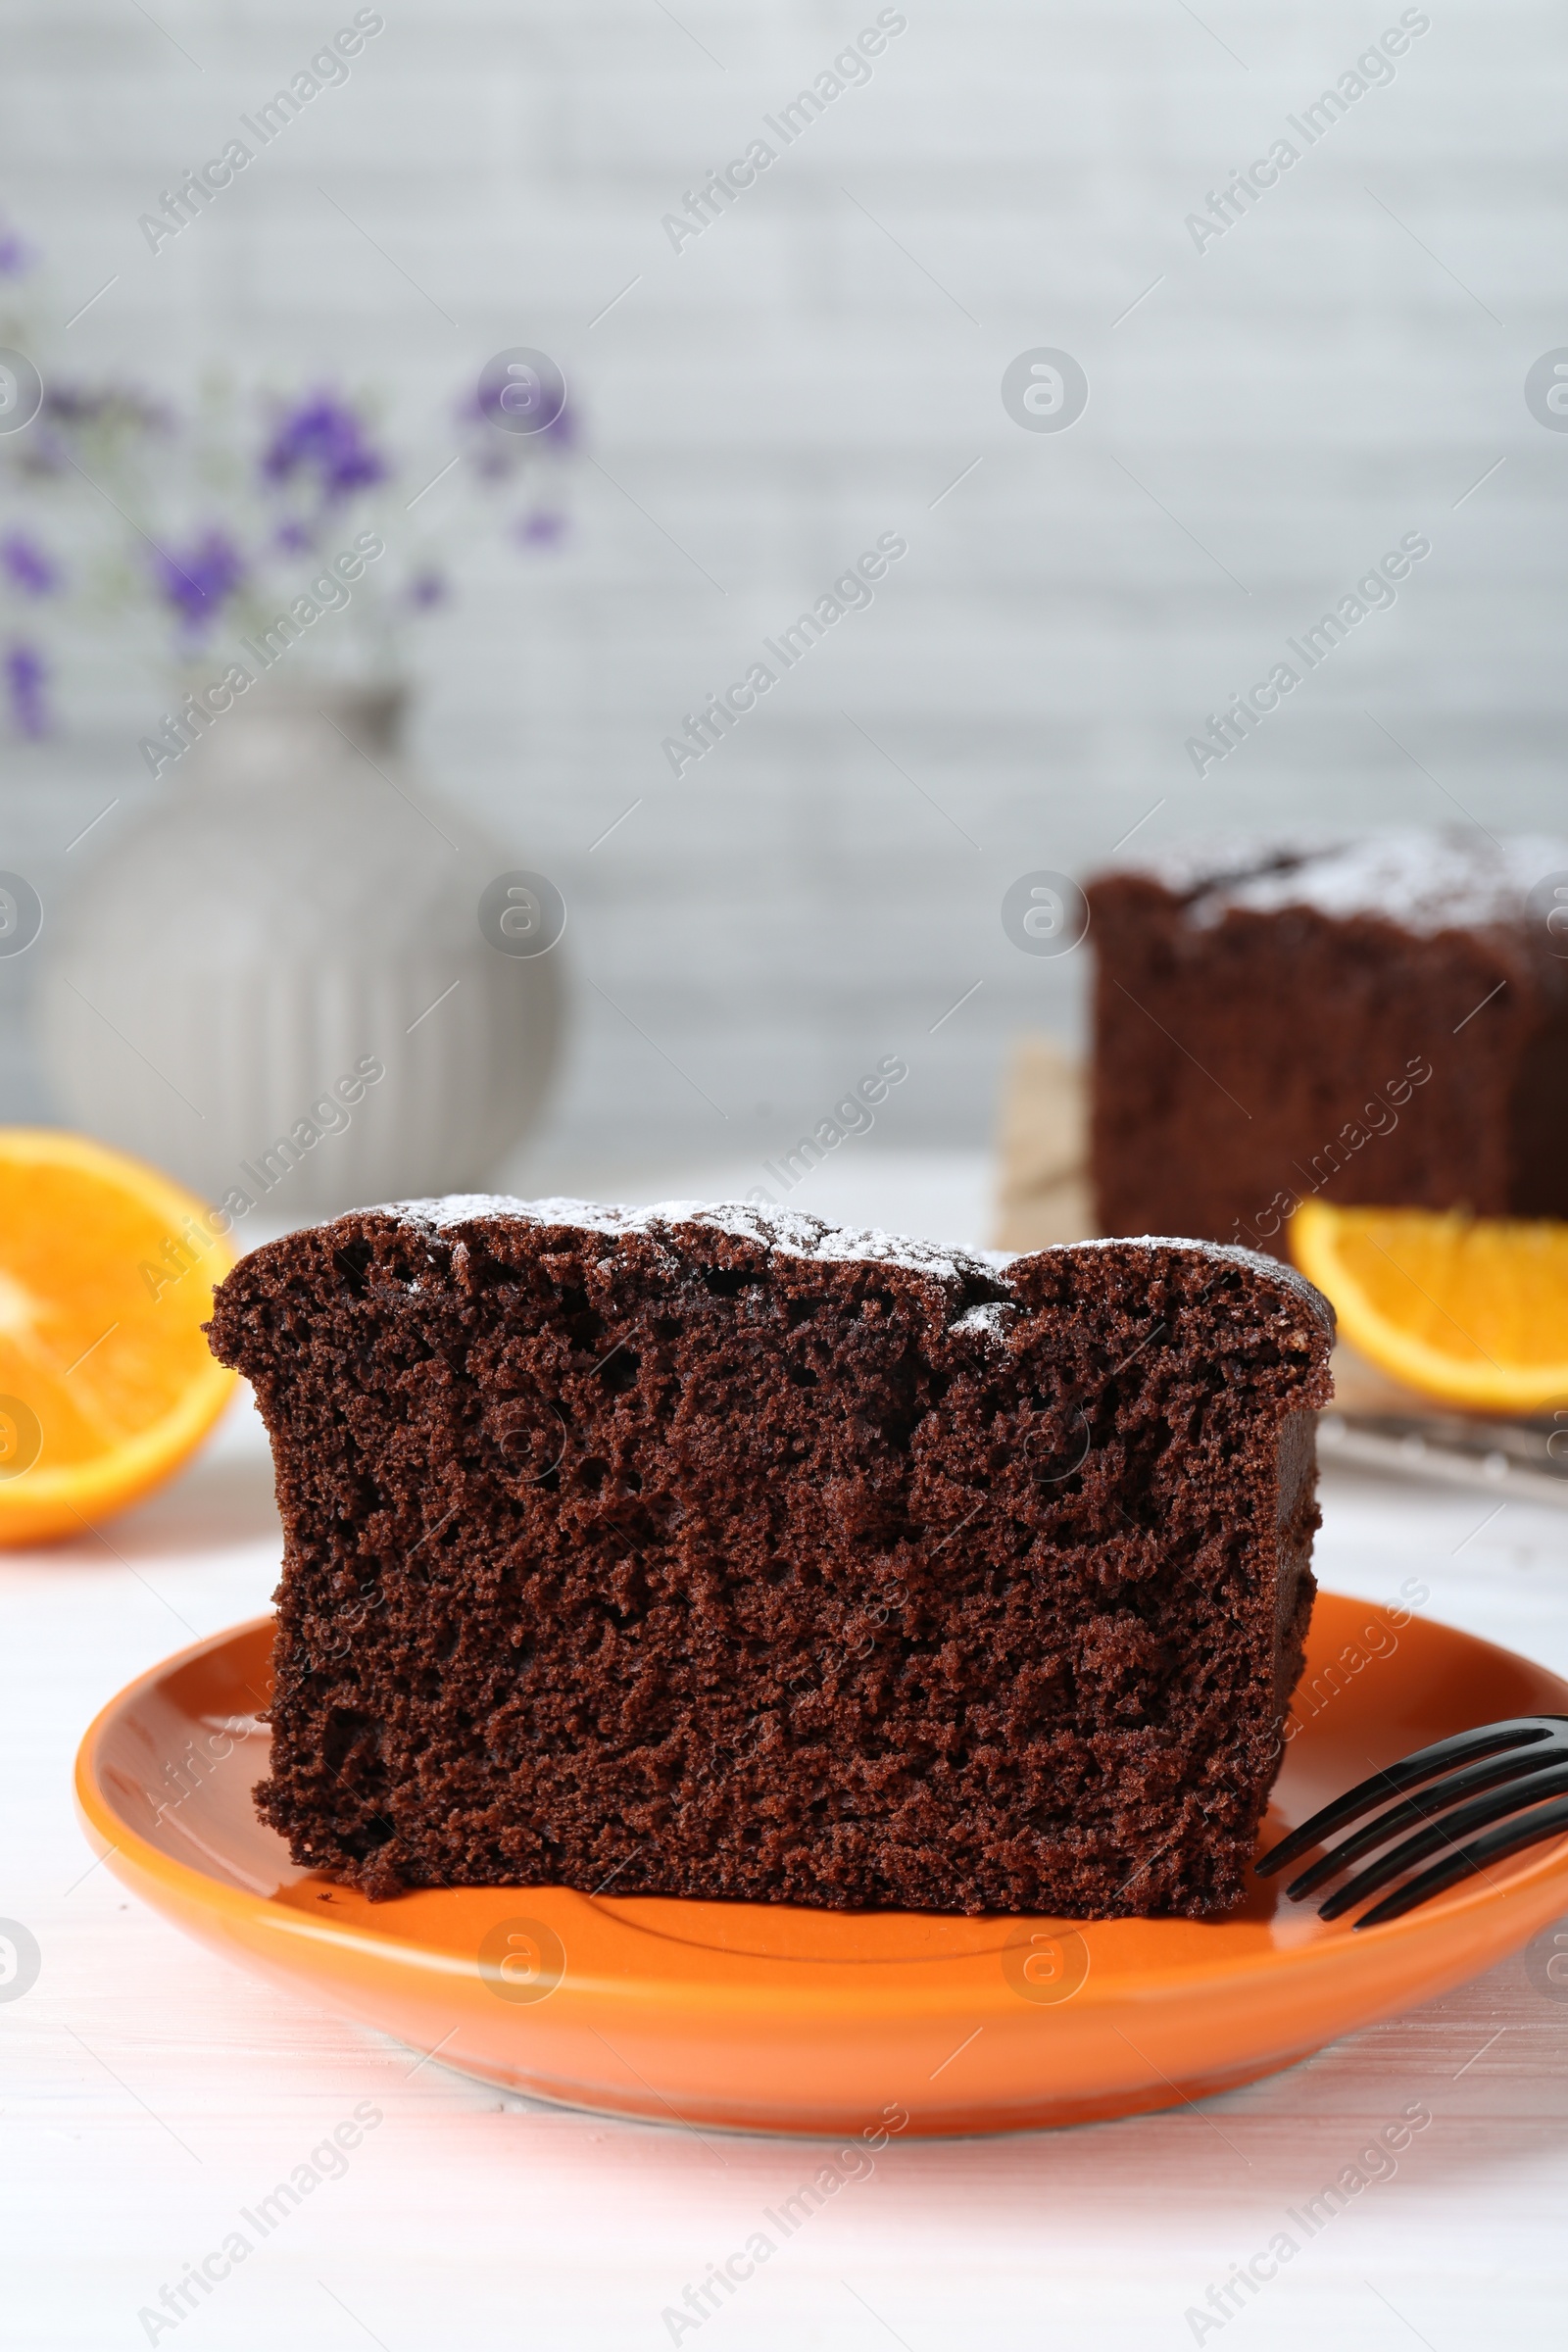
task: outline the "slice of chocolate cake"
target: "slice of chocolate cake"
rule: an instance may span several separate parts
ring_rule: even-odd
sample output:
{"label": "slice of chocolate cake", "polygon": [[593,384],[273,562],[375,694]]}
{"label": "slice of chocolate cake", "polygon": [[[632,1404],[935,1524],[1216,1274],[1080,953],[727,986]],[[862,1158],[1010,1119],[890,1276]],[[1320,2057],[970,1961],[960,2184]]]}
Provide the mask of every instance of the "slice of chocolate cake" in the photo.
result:
{"label": "slice of chocolate cake", "polygon": [[411,1886],[509,1884],[823,1905],[1106,1916],[1218,1911],[1240,1894],[1275,1769],[1312,1595],[1313,1408],[1327,1398],[1331,1310],[1298,1275],[1249,1252],[1168,1241],[1073,1246],[998,1263],[753,1207],[618,1209],[465,1198],[360,1212],[255,1250],[218,1290],[213,1350],[251,1379],[272,1439],[286,1548],[277,1623],[271,1774],[257,1796],[298,1861],[383,1896]]}
{"label": "slice of chocolate cake", "polygon": [[1461,1207],[1483,1216],[1568,1216],[1568,842],[1406,832],[1319,846],[1236,840],[1181,846],[1095,878],[1087,888],[1097,958],[1091,1134],[1096,1221],[1103,1233],[1129,1235],[1159,1228],[1285,1251],[1284,1228],[1299,1199],[1317,1193],[1332,1203]]}

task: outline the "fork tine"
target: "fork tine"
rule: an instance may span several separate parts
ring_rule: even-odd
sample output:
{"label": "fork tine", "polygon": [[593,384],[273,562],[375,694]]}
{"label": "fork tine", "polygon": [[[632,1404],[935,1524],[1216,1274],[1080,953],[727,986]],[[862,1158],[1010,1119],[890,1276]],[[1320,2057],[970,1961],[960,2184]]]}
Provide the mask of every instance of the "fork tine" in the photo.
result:
{"label": "fork tine", "polygon": [[1484,1870],[1488,1864],[1568,1830],[1568,1797],[1505,1823],[1449,1855],[1388,1896],[1354,1924],[1353,1933],[1391,1921],[1464,1879]]}
{"label": "fork tine", "polygon": [[1492,1791],[1437,1819],[1352,1878],[1319,1907],[1319,1916],[1326,1921],[1339,1917],[1442,1845],[1450,1846],[1493,1822],[1518,1812],[1543,1799],[1568,1792],[1568,1760],[1545,1765],[1540,1772]]}
{"label": "fork tine", "polygon": [[1310,1817],[1254,1864],[1255,1875],[1268,1877],[1309,1851],[1334,1831],[1384,1801],[1456,1764],[1466,1763],[1492,1753],[1537,1742],[1552,1736],[1553,1726],[1542,1717],[1509,1719],[1451,1737],[1421,1749],[1379,1772]]}
{"label": "fork tine", "polygon": [[1533,1746],[1496,1754],[1434,1782],[1369,1821],[1323,1855],[1289,1884],[1285,1891],[1289,1901],[1300,1901],[1363,1854],[1375,1849],[1408,1827],[1419,1824],[1484,1790],[1541,1770],[1546,1759]]}

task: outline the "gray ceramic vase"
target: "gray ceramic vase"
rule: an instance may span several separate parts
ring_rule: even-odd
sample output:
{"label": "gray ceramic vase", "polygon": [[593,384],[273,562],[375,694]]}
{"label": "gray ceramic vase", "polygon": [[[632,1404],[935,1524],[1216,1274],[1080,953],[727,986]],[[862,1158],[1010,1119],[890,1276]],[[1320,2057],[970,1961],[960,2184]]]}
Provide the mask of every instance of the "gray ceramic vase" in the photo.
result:
{"label": "gray ceramic vase", "polygon": [[168,1170],[214,1203],[248,1201],[269,1221],[295,1222],[361,1203],[481,1188],[537,1117],[556,1056],[562,1020],[560,932],[565,912],[542,877],[517,874],[518,861],[409,774],[398,748],[402,697],[395,692],[263,691],[259,684],[166,774],[162,796],[122,828],[59,912],[40,976],[39,1012],[44,1067],[63,1113],[94,1134]]}

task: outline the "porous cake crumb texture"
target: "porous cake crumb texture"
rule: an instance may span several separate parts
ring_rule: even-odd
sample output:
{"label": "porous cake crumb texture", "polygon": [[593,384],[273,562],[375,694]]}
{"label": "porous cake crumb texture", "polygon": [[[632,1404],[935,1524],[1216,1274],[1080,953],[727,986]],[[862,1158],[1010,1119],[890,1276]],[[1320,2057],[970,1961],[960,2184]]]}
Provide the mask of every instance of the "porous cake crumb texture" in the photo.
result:
{"label": "porous cake crumb texture", "polygon": [[252,1379],[272,1438],[287,1549],[278,1604],[271,1775],[257,1795],[298,1861],[382,1896],[406,1887],[508,1884],[817,1905],[1091,1915],[1215,1912],[1238,1898],[1272,1778],[1311,1600],[1312,1407],[1327,1396],[1328,1309],[1309,1285],[1250,1253],[1159,1241],[1054,1250],[1004,1264],[743,1208],[622,1210],[470,1199],[358,1213],[253,1252],[218,1293],[213,1348]]}

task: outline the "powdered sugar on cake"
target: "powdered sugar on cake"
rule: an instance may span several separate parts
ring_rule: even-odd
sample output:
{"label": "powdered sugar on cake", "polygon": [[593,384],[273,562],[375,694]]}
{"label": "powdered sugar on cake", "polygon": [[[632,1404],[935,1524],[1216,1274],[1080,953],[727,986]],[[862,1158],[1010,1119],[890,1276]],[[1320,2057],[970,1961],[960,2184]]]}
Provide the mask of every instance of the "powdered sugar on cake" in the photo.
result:
{"label": "powdered sugar on cake", "polygon": [[956,1335],[981,1337],[999,1346],[1004,1344],[1008,1335],[1008,1320],[1021,1310],[1012,1301],[990,1301],[973,1305],[954,1322],[951,1328]]}
{"label": "powdered sugar on cake", "polygon": [[1263,1275],[1282,1289],[1292,1293],[1332,1336],[1335,1329],[1334,1310],[1325,1297],[1294,1265],[1270,1255],[1239,1246],[1184,1237],[1145,1235],[1134,1237],[1100,1237],[1054,1247],[1058,1249],[1089,1249],[1182,1250]]}
{"label": "powdered sugar on cake", "polygon": [[[494,1219],[510,1219],[613,1236],[655,1236],[678,1226],[704,1226],[789,1255],[823,1263],[875,1262],[897,1265],[948,1284],[981,1280],[993,1288],[1031,1255],[1048,1256],[1070,1250],[1176,1250],[1245,1268],[1294,1296],[1326,1330],[1333,1331],[1333,1311],[1317,1290],[1290,1264],[1239,1246],[1167,1236],[1114,1237],[1058,1245],[1037,1253],[968,1252],[874,1229],[839,1228],[801,1212],[731,1202],[669,1201],[638,1208],[555,1197],[530,1201],[504,1196],[455,1195],[439,1199],[390,1203],[375,1211],[431,1235]],[[1002,1341],[1017,1304],[1005,1298],[972,1304],[955,1323],[953,1329]]]}
{"label": "powdered sugar on cake", "polygon": [[1200,927],[1215,924],[1234,908],[1266,914],[1300,906],[1334,918],[1381,917],[1415,935],[1430,936],[1446,931],[1519,925],[1530,890],[1549,873],[1568,869],[1568,841],[1545,836],[1515,836],[1497,842],[1477,832],[1410,830],[1369,834],[1354,839],[1310,843],[1299,838],[1245,841],[1231,835],[1155,852],[1119,870],[1142,873],[1191,902],[1190,918]]}
{"label": "powdered sugar on cake", "polygon": [[672,1226],[699,1224],[787,1254],[827,1263],[866,1260],[899,1265],[946,1281],[991,1278],[994,1270],[975,1254],[876,1229],[840,1228],[796,1210],[760,1208],[751,1203],[670,1200],[637,1208],[554,1197],[529,1201],[504,1196],[455,1195],[441,1199],[388,1203],[379,1211],[431,1233],[492,1218],[512,1218],[619,1236],[650,1235]]}

